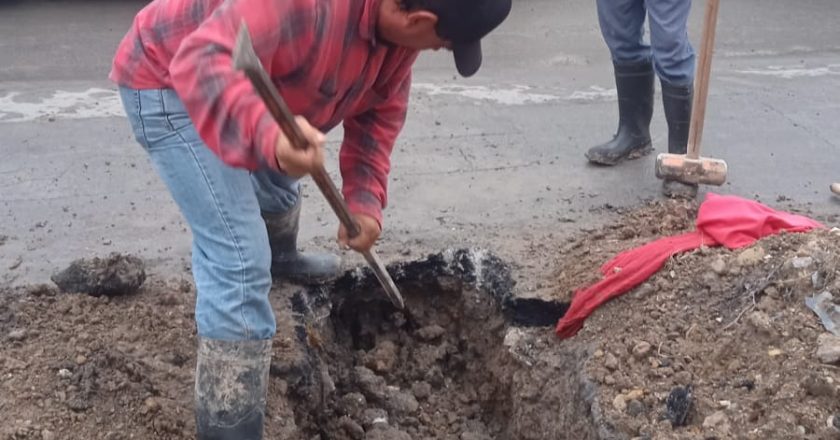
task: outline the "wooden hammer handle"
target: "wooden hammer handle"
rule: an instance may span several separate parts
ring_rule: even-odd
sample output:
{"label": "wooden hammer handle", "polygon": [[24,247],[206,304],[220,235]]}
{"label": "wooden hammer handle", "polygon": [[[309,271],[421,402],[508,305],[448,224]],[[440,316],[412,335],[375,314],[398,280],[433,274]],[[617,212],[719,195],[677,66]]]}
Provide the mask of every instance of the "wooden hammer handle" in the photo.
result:
{"label": "wooden hammer handle", "polygon": [[[293,115],[275,87],[268,85],[272,83],[264,71],[252,69],[244,72],[251,78],[252,84],[263,99],[268,109],[281,128],[283,133],[288,137],[293,148],[303,150],[309,148],[309,143],[304,136]],[[351,215],[345,201],[322,165],[312,171],[311,176],[346,229],[350,238],[358,236],[361,231]]]}
{"label": "wooden hammer handle", "polygon": [[693,108],[690,125],[687,155],[688,159],[698,159],[699,157],[709,85],[717,19],[719,6],[719,0],[707,0],[701,45],[697,71],[696,84],[693,101]]}

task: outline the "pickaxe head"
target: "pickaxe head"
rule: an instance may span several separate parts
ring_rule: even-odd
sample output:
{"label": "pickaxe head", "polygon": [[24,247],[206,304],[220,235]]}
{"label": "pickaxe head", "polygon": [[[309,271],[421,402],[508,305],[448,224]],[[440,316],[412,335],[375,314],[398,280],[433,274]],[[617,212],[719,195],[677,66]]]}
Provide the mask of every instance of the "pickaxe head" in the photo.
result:
{"label": "pickaxe head", "polygon": [[260,61],[254,50],[251,38],[246,24],[243,20],[240,26],[233,52],[233,63],[234,69],[238,70],[247,71],[261,66]]}

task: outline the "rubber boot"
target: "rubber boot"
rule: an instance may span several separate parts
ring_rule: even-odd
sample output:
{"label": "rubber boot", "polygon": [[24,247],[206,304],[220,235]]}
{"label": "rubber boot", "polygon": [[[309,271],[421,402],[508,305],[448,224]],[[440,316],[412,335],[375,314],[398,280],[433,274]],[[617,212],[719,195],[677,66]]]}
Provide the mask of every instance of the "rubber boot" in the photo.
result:
{"label": "rubber boot", "polygon": [[[668,127],[668,152],[672,154],[686,154],[688,141],[691,114],[692,110],[693,84],[682,86],[675,86],[661,82],[664,111]],[[668,198],[694,199],[697,195],[698,185],[694,184],[687,184],[676,180],[664,179],[662,192]]]}
{"label": "rubber boot", "polygon": [[195,381],[195,410],[198,440],[261,440],[263,436],[263,428],[272,344],[271,340],[250,341],[222,341],[199,337]]}
{"label": "rubber boot", "polygon": [[619,113],[619,124],[617,132],[611,141],[591,148],[586,154],[587,159],[595,164],[612,166],[626,159],[638,158],[652,151],[651,140],[649,129],[653,111],[654,83],[654,72],[650,62],[636,65],[620,65],[614,64],[615,80],[617,89]]}
{"label": "rubber boot", "polygon": [[301,203],[299,199],[297,204],[287,212],[282,214],[261,213],[266,224],[272,255],[271,272],[274,278],[282,279],[297,283],[314,284],[330,281],[338,276],[340,267],[340,261],[338,256],[330,254],[304,254],[297,251],[297,241]]}

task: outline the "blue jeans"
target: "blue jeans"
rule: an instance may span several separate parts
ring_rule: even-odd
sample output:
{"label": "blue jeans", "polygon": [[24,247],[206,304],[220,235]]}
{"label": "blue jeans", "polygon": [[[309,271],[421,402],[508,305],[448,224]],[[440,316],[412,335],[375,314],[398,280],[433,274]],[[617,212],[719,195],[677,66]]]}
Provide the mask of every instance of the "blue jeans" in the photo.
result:
{"label": "blue jeans", "polygon": [[195,314],[198,334],[203,337],[228,341],[271,339],[276,330],[274,314],[269,302],[271,254],[266,228],[260,211],[283,213],[294,206],[298,199],[299,183],[290,177],[269,170],[252,172],[227,166],[202,141],[176,93],[171,90],[138,90],[120,88],[121,98],[136,139],[148,153],[154,167],[163,180],[190,227],[193,236],[192,267],[197,293]]}
{"label": "blue jeans", "polygon": [[[677,86],[683,86],[693,83],[695,68],[695,54],[687,35],[687,22],[691,6],[691,0],[597,0],[597,7],[601,32],[616,64],[639,64],[652,59],[655,70],[661,79],[666,83]],[[649,16],[650,44],[643,42],[645,15]]]}

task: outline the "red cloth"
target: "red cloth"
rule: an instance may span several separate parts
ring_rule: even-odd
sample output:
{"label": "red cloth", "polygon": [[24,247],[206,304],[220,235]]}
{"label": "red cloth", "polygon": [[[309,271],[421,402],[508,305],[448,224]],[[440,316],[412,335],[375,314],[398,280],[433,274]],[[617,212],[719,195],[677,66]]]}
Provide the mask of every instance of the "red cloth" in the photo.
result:
{"label": "red cloth", "polygon": [[405,120],[411,80],[411,67],[418,54],[416,50],[385,44],[377,40],[375,24],[380,0],[156,0],[145,6],[137,15],[115,54],[110,78],[119,85],[135,89],[172,88],[177,92],[202,139],[219,158],[230,166],[252,170],[267,167],[279,171],[274,151],[280,130],[245,76],[232,67],[232,53],[240,23],[247,22],[256,53],[293,113],[304,116],[312,125],[325,132],[343,122],[344,138],[339,154],[344,196],[351,212],[373,216],[381,222],[383,209],[387,202],[387,186],[392,148]]}
{"label": "red cloth", "polygon": [[569,309],[557,325],[556,332],[559,337],[566,338],[573,336],[579,331],[587,317],[597,308],[609,300],[633,289],[658,271],[672,255],[706,246],[725,246],[731,250],[750,245],[760,238],[782,232],[801,232],[824,227],[820,223],[803,216],[777,211],[757,202],[733,196],[723,196],[709,193],[699,209],[695,231],[676,236],[663,238],[634,249],[622,252],[600,268],[604,279],[575,293]]}

